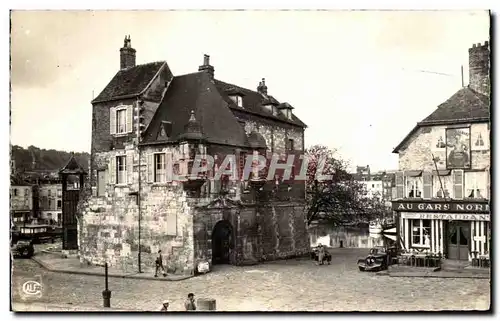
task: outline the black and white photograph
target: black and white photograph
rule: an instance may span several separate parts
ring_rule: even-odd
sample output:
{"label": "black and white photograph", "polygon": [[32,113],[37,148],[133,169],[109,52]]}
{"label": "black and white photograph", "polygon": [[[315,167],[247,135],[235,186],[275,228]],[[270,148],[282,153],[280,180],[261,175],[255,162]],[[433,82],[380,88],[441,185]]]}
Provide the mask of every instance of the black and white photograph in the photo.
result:
{"label": "black and white photograph", "polygon": [[9,201],[10,271],[10,312],[151,312],[155,314],[241,312],[492,312],[491,261],[493,224],[491,218],[491,118],[492,12],[488,10],[278,10],[259,10],[83,10],[10,9],[9,149],[10,169]]}

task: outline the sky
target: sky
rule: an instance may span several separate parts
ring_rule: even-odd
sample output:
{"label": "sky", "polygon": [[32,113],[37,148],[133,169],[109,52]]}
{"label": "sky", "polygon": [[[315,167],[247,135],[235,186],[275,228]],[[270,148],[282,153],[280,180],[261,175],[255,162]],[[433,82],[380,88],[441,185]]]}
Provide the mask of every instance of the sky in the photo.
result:
{"label": "sky", "polygon": [[119,51],[125,35],[131,35],[132,46],[137,50],[137,64],[166,60],[175,75],[196,72],[203,61],[203,54],[209,54],[217,79],[255,90],[260,80],[265,77],[269,94],[295,107],[294,112],[308,127],[305,134],[306,146],[321,144],[337,150],[338,155],[349,162],[351,169],[357,165],[369,165],[373,170],[398,169],[398,157],[392,151],[417,123],[462,87],[461,65],[464,71],[463,83],[468,85],[468,47],[489,40],[489,17],[486,11],[175,11],[13,11],[11,18],[11,143],[25,147],[32,145],[47,149],[90,152],[92,98],[98,95],[119,69]]}

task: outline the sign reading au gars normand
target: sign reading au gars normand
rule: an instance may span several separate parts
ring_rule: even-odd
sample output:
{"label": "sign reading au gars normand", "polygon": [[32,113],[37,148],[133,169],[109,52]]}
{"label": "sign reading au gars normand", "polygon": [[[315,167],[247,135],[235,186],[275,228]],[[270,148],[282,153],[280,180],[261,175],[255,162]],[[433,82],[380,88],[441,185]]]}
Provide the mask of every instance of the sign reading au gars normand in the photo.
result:
{"label": "sign reading au gars normand", "polygon": [[472,203],[458,202],[407,202],[402,201],[402,202],[392,202],[392,208],[394,211],[417,212],[430,212],[463,213],[489,213],[490,211],[489,204],[485,203],[470,202]]}

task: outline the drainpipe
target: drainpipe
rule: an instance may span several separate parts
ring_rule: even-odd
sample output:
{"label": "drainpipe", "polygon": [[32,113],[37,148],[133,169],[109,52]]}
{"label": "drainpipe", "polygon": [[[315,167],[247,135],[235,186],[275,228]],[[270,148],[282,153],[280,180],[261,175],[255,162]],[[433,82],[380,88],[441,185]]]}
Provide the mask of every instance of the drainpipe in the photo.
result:
{"label": "drainpipe", "polygon": [[138,217],[138,273],[142,273],[141,264],[141,207],[141,155],[142,155],[140,146],[139,146],[141,139],[141,129],[139,125],[140,121],[140,110],[139,105],[140,103],[138,98],[136,102],[138,108],[137,109],[138,113],[137,124],[137,141],[138,163],[138,189],[137,193]]}

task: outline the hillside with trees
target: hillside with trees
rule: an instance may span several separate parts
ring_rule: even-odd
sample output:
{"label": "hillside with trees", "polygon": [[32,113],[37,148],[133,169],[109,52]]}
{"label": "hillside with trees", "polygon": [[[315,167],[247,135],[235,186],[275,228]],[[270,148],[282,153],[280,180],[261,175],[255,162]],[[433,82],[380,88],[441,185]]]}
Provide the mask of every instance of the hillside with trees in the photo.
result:
{"label": "hillside with trees", "polygon": [[[35,170],[38,171],[55,171],[60,169],[66,165],[71,156],[71,152],[61,151],[52,149],[48,150],[39,148],[34,146],[30,146],[26,149],[20,146],[12,145],[11,156],[15,161],[16,170],[20,172]],[[74,154],[77,161],[83,168],[87,169],[89,165],[90,154],[83,152],[75,152]],[[35,165],[33,169],[33,160],[35,160]]]}

